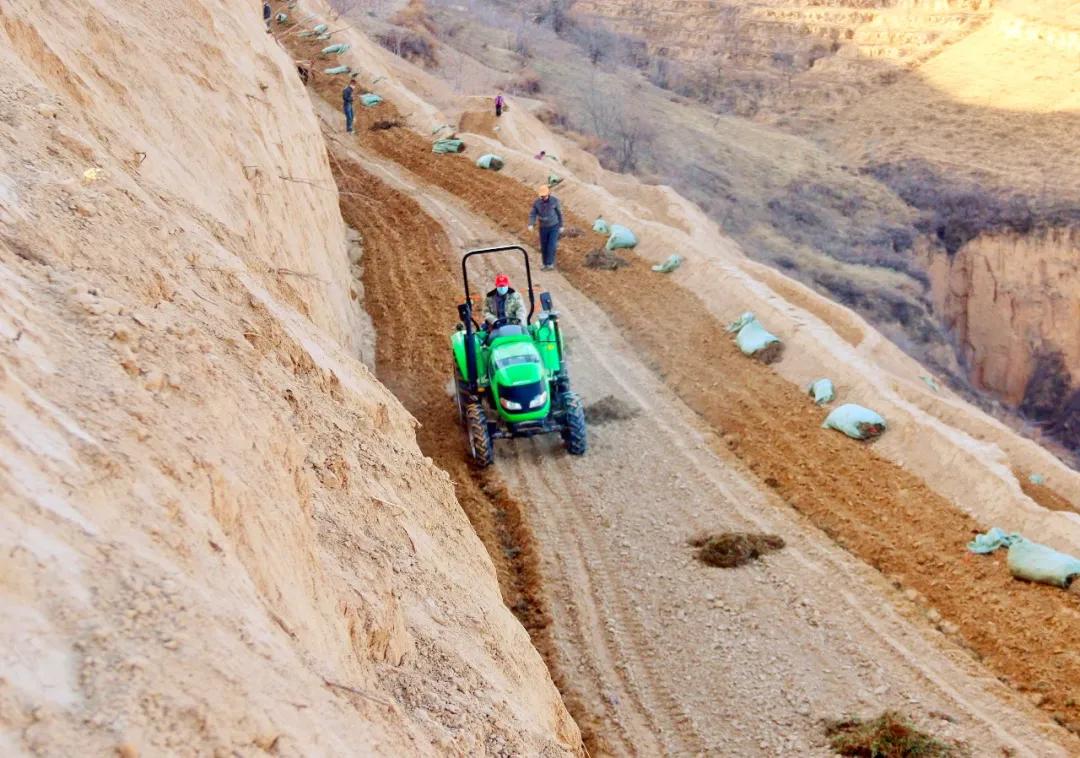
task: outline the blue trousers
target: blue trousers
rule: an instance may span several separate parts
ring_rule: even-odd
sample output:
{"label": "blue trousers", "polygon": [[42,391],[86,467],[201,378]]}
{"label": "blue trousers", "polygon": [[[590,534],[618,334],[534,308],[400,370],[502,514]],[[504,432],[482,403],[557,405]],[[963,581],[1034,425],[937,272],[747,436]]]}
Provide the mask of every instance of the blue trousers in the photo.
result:
{"label": "blue trousers", "polygon": [[355,115],[354,106],[352,103],[346,103],[343,107],[346,123],[346,128],[347,132],[352,132]]}
{"label": "blue trousers", "polygon": [[557,245],[559,236],[559,226],[553,226],[545,227],[540,225],[539,230],[540,244],[543,266],[555,266]]}

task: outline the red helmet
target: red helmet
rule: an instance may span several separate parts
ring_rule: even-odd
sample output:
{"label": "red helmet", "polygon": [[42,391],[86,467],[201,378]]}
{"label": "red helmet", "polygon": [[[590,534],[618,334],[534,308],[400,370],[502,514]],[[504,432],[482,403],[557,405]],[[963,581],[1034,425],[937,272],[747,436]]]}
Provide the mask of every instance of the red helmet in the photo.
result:
{"label": "red helmet", "polygon": [[495,278],[495,287],[505,286],[509,286],[509,279],[507,275],[499,273]]}

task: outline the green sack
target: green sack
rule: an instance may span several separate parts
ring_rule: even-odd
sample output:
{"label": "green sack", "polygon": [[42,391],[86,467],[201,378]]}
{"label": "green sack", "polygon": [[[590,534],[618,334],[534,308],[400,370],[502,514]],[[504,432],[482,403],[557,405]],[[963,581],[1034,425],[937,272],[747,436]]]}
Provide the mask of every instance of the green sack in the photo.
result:
{"label": "green sack", "polygon": [[328,75],[334,75],[347,74],[351,73],[351,67],[344,65],[342,66],[332,67],[324,70],[324,73]]}
{"label": "green sack", "polygon": [[433,152],[440,154],[461,153],[465,148],[463,141],[455,138],[437,139],[433,145]]}
{"label": "green sack", "polygon": [[547,182],[549,187],[555,186],[564,180],[556,174],[549,174]]}
{"label": "green sack", "polygon": [[811,383],[808,388],[808,394],[812,396],[817,405],[823,405],[833,401],[835,398],[835,392],[833,384],[828,378],[822,378]]}
{"label": "green sack", "polygon": [[861,440],[879,436],[886,429],[886,422],[879,414],[867,408],[854,404],[844,404],[833,410],[826,418],[821,428],[835,429],[842,432],[852,438]]}
{"label": "green sack", "polygon": [[745,355],[754,356],[767,350],[766,356],[779,354],[780,339],[766,330],[757,320],[753,312],[745,312],[734,322],[727,327],[728,333],[735,333],[737,345]]}
{"label": "green sack", "polygon": [[348,43],[341,43],[332,45],[322,48],[321,54],[325,56],[336,55],[342,54],[349,50],[350,46]]}
{"label": "green sack", "polygon": [[483,155],[477,160],[476,165],[481,168],[496,171],[501,170],[505,165],[502,158],[493,154],[488,153]]}
{"label": "green sack", "polygon": [[638,241],[633,232],[627,227],[616,224],[610,226],[610,236],[605,246],[607,250],[622,249],[627,249],[635,247]]}
{"label": "green sack", "polygon": [[1046,480],[1044,475],[1037,473],[1031,473],[1028,478],[1031,483],[1037,485],[1044,485]]}
{"label": "green sack", "polygon": [[275,18],[278,23],[281,24],[285,23],[288,19],[288,15],[283,12],[277,14]]}
{"label": "green sack", "polygon": [[1080,559],[1054,550],[1044,545],[1030,541],[1016,533],[1008,534],[996,527],[985,534],[977,536],[968,546],[969,551],[981,554],[987,554],[1001,547],[1008,547],[1008,565],[1012,576],[1030,581],[1047,584],[1067,589],[1076,578],[1080,576]]}
{"label": "green sack", "polygon": [[651,268],[652,271],[660,273],[670,273],[678,268],[682,262],[682,257],[676,254],[673,254],[660,264],[654,265]]}
{"label": "green sack", "polygon": [[360,100],[363,107],[373,107],[383,102],[383,98],[376,94],[371,93],[361,94]]}
{"label": "green sack", "polygon": [[328,29],[328,25],[324,23],[316,25],[313,29],[314,34],[319,35],[326,33]]}
{"label": "green sack", "polygon": [[602,217],[598,217],[594,223],[592,227],[593,231],[605,235],[609,234],[609,228],[607,223]]}

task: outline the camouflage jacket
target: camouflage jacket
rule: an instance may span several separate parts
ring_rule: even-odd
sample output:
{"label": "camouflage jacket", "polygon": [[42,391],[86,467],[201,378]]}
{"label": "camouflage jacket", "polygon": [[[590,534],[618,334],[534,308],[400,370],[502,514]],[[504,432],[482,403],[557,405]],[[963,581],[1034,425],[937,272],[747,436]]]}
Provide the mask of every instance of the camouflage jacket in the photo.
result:
{"label": "camouflage jacket", "polygon": [[505,296],[499,296],[496,290],[489,291],[486,298],[484,320],[489,324],[501,318],[519,321],[523,325],[527,314],[521,295],[511,287]]}

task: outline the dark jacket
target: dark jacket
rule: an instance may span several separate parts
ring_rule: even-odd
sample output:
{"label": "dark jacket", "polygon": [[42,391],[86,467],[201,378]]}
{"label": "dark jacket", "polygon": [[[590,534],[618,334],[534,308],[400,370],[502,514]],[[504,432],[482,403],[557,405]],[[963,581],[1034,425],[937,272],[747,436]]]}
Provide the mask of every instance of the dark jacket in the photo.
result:
{"label": "dark jacket", "polygon": [[546,198],[537,198],[533,203],[529,218],[529,225],[532,226],[539,220],[539,225],[545,228],[555,226],[561,227],[563,224],[563,217],[559,200],[555,197],[550,195]]}
{"label": "dark jacket", "polygon": [[272,13],[271,7],[269,3],[264,3],[263,8],[263,16],[264,20],[270,20]]}
{"label": "dark jacket", "polygon": [[353,85],[349,84],[344,88],[342,93],[343,99],[343,105],[353,105],[354,90]]}

